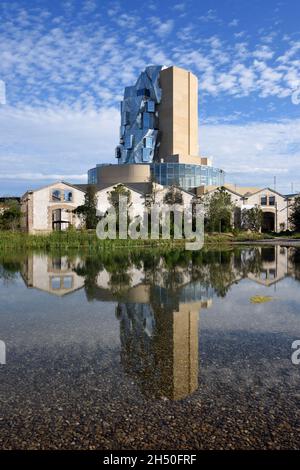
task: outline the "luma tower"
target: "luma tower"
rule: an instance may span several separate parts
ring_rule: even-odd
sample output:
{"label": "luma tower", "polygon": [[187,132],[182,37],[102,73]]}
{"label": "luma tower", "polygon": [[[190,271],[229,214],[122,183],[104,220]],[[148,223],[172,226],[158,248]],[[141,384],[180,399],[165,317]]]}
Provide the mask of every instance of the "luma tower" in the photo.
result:
{"label": "luma tower", "polygon": [[198,78],[190,72],[178,67],[149,66],[140,74],[134,86],[125,87],[123,100],[121,104],[120,140],[116,148],[115,155],[118,161],[118,165],[98,165],[89,171],[89,183],[104,184],[147,182],[153,180],[163,185],[175,184],[185,189],[190,189],[203,185],[222,185],[224,181],[224,172],[211,166],[210,159],[198,155]]}

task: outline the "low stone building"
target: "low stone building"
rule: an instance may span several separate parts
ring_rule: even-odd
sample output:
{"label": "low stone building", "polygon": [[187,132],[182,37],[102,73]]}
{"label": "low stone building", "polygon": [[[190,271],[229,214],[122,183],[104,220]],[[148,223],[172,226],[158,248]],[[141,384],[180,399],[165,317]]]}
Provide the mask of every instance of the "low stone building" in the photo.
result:
{"label": "low stone building", "polygon": [[81,223],[80,218],[73,213],[76,208],[84,203],[84,196],[85,192],[81,189],[69,183],[63,182],[56,182],[54,183],[32,191],[28,191],[21,197],[21,213],[22,211],[21,226],[22,230],[33,234],[44,233],[48,233],[54,230],[66,230],[71,225],[79,228]]}
{"label": "low stone building", "polygon": [[[35,190],[25,192],[21,199],[21,209],[22,213],[21,226],[22,230],[33,234],[44,233],[48,233],[54,230],[65,230],[71,225],[78,229],[82,224],[82,220],[73,212],[76,208],[84,203],[84,197],[87,189],[87,185],[75,185],[65,182],[57,182]],[[142,216],[148,202],[154,202],[161,206],[164,202],[166,196],[171,187],[148,183],[124,184],[123,186],[130,192],[130,206],[128,212],[131,220],[138,216]],[[101,214],[105,214],[110,206],[109,195],[116,185],[111,185],[104,187],[96,185],[97,210]],[[190,205],[195,195],[187,191],[180,189],[176,189],[181,195],[182,202],[179,206],[183,209]]]}
{"label": "low stone building", "polygon": [[[232,203],[241,210],[248,209],[255,207],[259,207],[263,211],[262,232],[279,232],[292,229],[289,220],[291,212],[291,208],[297,195],[295,194],[286,196],[281,194],[273,189],[269,188],[260,189],[255,187],[242,187],[230,184],[226,184],[222,188],[230,195]],[[220,189],[220,187],[214,186],[202,186],[197,189],[197,196],[199,197],[208,196],[213,194]]]}
{"label": "low stone building", "polygon": [[84,276],[77,274],[76,269],[82,266],[82,261],[78,256],[70,258],[66,256],[48,256],[44,254],[36,253],[30,253],[21,268],[21,274],[27,288],[34,288],[61,297],[76,291],[84,287]]}

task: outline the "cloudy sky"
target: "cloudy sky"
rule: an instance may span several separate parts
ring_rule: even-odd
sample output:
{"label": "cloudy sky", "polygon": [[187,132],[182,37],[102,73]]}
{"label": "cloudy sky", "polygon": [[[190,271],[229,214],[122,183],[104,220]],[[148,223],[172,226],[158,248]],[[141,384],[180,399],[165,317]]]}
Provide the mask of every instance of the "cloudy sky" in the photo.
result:
{"label": "cloudy sky", "polygon": [[129,0],[124,1],[94,0],[13,0],[0,2],[0,79],[6,86],[6,104],[4,98],[3,83],[0,84],[0,194],[22,194],[26,189],[37,187],[53,180],[63,179],[72,182],[85,182],[87,169],[100,162],[114,162],[114,148],[118,142],[119,106],[124,86],[133,84],[141,70],[150,64],[176,65],[187,68],[197,75],[199,80],[199,143],[201,155],[213,157],[214,165],[226,169],[228,182],[272,186],[276,175],[278,191],[290,192],[292,186],[300,192],[300,34],[299,30],[300,4],[299,0],[189,0],[185,1]]}

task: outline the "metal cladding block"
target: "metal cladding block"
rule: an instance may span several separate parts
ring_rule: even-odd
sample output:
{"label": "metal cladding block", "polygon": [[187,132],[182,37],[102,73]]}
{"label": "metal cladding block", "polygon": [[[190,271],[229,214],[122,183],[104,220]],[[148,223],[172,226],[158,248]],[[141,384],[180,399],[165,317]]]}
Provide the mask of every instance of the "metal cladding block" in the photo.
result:
{"label": "metal cladding block", "polygon": [[116,156],[120,164],[152,162],[155,155],[155,150],[158,145],[157,139],[158,135],[157,126],[157,106],[161,100],[161,89],[159,85],[159,77],[162,66],[149,66],[140,75],[134,87],[130,86],[125,88],[123,101],[120,108],[121,114],[120,143],[116,151]]}

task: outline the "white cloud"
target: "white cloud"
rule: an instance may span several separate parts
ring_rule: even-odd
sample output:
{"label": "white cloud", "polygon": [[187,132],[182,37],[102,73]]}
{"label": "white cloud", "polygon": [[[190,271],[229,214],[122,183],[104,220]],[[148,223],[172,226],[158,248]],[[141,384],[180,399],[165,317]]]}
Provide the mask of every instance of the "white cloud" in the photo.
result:
{"label": "white cloud", "polygon": [[253,56],[258,59],[266,60],[270,59],[274,56],[274,52],[267,46],[265,45],[263,45],[253,52]]}
{"label": "white cloud", "polygon": [[[89,167],[98,162],[113,161],[114,147],[118,140],[119,114],[117,108],[125,86],[134,83],[138,75],[149,63],[174,64],[187,68],[198,76],[200,90],[204,101],[209,95],[217,99],[212,103],[222,107],[226,115],[222,99],[229,96],[236,109],[231,108],[226,116],[233,115],[239,120],[239,97],[253,98],[258,106],[275,115],[280,98],[285,104],[290,103],[290,95],[300,86],[300,43],[291,33],[281,39],[276,31],[262,30],[258,32],[254,46],[247,29],[224,37],[220,28],[212,30],[210,23],[221,25],[222,21],[212,9],[198,18],[192,16],[175,24],[173,19],[160,17],[158,3],[148,3],[145,11],[134,11],[121,2],[112,2],[106,11],[101,2],[87,0],[74,10],[72,2],[64,2],[65,15],[40,7],[33,10],[28,6],[22,8],[13,2],[5,4],[0,25],[0,47],[1,79],[6,81],[6,95],[8,106],[0,108],[1,141],[0,146],[0,173],[8,175],[42,175],[40,179],[53,175],[83,175]],[[255,135],[253,127],[225,128],[216,124],[207,131],[214,134],[216,141],[204,140],[206,147],[220,159],[220,166],[228,165],[231,151],[225,152],[226,141],[236,159],[266,154],[268,160],[272,141],[260,136],[270,127],[253,126],[259,134]],[[295,155],[289,146],[284,153],[284,161],[290,174],[292,163],[296,168],[295,175],[299,175],[297,164],[290,159]],[[289,142],[288,123],[280,131],[284,138],[273,149],[275,161],[284,141]],[[182,11],[185,3],[178,1],[175,5],[176,13]],[[236,149],[239,131],[245,138]],[[247,145],[252,149],[253,140],[257,145],[249,156]],[[274,168],[284,169],[278,158]],[[239,26],[235,17],[231,22],[232,27]],[[271,138],[276,142],[278,137],[274,131]],[[273,168],[266,160],[265,169]],[[272,104],[263,100],[272,97]],[[253,168],[262,168],[253,162]],[[290,121],[291,128],[296,124]],[[274,44],[275,35],[278,43]]]}
{"label": "white cloud", "polygon": [[45,180],[47,181],[51,180],[71,182],[76,180],[76,182],[80,181],[85,183],[87,179],[87,175],[85,174],[78,175],[74,174],[55,174],[47,173],[49,174],[37,173],[18,173],[17,175],[14,173],[9,173],[1,174],[0,172],[0,179],[7,180],[7,179],[12,180],[18,179],[23,181],[36,181],[34,180],[41,181]]}
{"label": "white cloud", "polygon": [[266,186],[272,185],[274,174],[277,178],[278,190],[289,192],[292,182],[297,183],[300,191],[300,119],[296,120],[288,120],[271,123],[229,124],[208,124],[201,126],[199,132],[201,136],[200,147],[201,155],[214,156],[214,164],[224,169],[227,173],[227,181],[239,184]]}
{"label": "white cloud", "polygon": [[159,36],[159,37],[163,37],[169,34],[172,30],[174,26],[174,22],[172,19],[166,20],[162,20],[158,17],[151,17],[150,20],[151,25],[152,23],[153,28],[153,32]]}
{"label": "white cloud", "polygon": [[179,4],[175,4],[173,7],[174,10],[181,11],[181,12],[185,10],[185,3],[177,3]]}
{"label": "white cloud", "polygon": [[[5,179],[24,180],[44,180],[63,179],[82,182],[89,168],[100,162],[114,163],[114,149],[118,141],[119,110],[112,108],[101,109],[98,111],[77,112],[69,109],[59,109],[37,110],[33,108],[28,108],[23,110],[7,107],[0,110],[1,145],[0,150],[0,189]],[[24,191],[28,187],[24,184],[21,191]]]}
{"label": "white cloud", "polygon": [[234,19],[227,25],[230,27],[234,27],[238,26],[239,22],[239,20],[235,18],[236,19]]}
{"label": "white cloud", "polygon": [[209,22],[214,22],[219,23],[223,22],[218,18],[216,11],[217,10],[211,9],[209,9],[205,15],[200,15],[202,16],[198,17],[199,21],[206,23]]}
{"label": "white cloud", "polygon": [[93,12],[97,9],[97,5],[95,1],[96,0],[84,0],[83,8],[83,12],[88,14]]}

